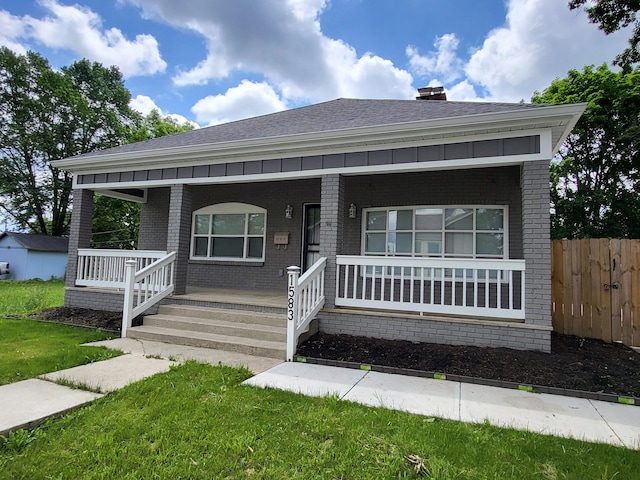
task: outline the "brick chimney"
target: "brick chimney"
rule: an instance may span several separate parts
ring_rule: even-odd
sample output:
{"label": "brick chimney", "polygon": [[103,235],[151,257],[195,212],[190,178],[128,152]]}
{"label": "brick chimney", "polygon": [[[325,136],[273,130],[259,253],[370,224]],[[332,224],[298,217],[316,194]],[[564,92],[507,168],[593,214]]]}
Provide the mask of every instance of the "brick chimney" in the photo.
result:
{"label": "brick chimney", "polygon": [[445,91],[443,86],[438,86],[436,87],[424,87],[418,89],[419,96],[416,97],[417,100],[447,100]]}

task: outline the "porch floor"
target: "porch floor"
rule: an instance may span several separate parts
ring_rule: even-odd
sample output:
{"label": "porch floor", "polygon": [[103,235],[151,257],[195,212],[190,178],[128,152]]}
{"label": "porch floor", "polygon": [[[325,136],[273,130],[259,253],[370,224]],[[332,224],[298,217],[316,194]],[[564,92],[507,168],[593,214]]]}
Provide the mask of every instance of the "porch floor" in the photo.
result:
{"label": "porch floor", "polygon": [[285,309],[287,304],[287,298],[285,290],[281,292],[267,291],[241,290],[210,288],[187,286],[187,294],[179,295],[173,295],[173,298],[194,301],[210,302],[268,307],[279,308]]}

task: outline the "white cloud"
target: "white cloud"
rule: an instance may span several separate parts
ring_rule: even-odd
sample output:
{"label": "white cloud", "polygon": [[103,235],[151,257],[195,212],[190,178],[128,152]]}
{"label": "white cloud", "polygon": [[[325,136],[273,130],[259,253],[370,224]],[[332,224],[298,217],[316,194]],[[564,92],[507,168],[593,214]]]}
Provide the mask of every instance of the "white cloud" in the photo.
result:
{"label": "white cloud", "polygon": [[490,32],[481,47],[473,53],[465,67],[467,78],[473,83],[483,86],[492,98],[505,101],[529,100],[534,92],[546,88],[554,78],[566,76],[568,70],[572,68],[582,69],[583,65],[608,63],[627,45],[628,31],[606,36],[591,23],[584,12],[570,11],[565,1],[551,0],[510,0],[507,5],[508,11],[505,25]]}
{"label": "white cloud", "polygon": [[201,126],[197,123],[189,120],[185,117],[183,115],[164,112],[149,96],[143,95],[137,95],[136,97],[131,99],[128,105],[135,110],[146,116],[154,110],[157,110],[161,115],[170,117],[171,118],[180,124],[189,123],[195,128],[199,128]]}
{"label": "white cloud", "polygon": [[262,77],[288,101],[318,101],[341,96],[366,96],[368,92],[375,91],[375,96],[409,98],[413,95],[412,76],[407,72],[394,66],[391,61],[369,54],[359,57],[352,47],[339,40],[323,36],[318,17],[327,4],[328,0],[262,0],[258,2],[251,0],[194,0],[178,2],[174,0],[125,0],[140,7],[145,17],[162,21],[172,26],[196,32],[206,38],[208,55],[195,65],[179,71],[174,78],[174,83],[180,86],[205,84],[214,79],[225,78],[238,71],[256,74]]}
{"label": "white cloud", "polygon": [[11,15],[8,11],[0,11],[0,46],[4,46],[18,54],[23,55],[27,52],[27,48],[16,40],[24,35],[25,30],[25,26],[19,17]]}
{"label": "white cloud", "polygon": [[[484,99],[478,97],[474,87],[469,81],[466,79],[446,89],[446,92],[448,100],[459,101],[480,101]],[[438,84],[442,86],[442,83]]]}
{"label": "white cloud", "polygon": [[565,78],[568,70],[574,68],[581,69],[584,65],[608,63],[626,47],[629,32],[625,31],[606,36],[594,25],[590,23],[584,11],[570,11],[566,2],[555,0],[508,0],[504,25],[489,32],[482,45],[469,52],[458,53],[459,39],[455,34],[449,33],[437,38],[435,44],[436,50],[423,55],[412,45],[407,46],[406,52],[411,71],[424,78],[430,78],[429,85],[445,85],[449,100],[528,101],[535,91],[543,91],[556,77]]}
{"label": "white cloud", "polygon": [[128,105],[135,110],[146,116],[154,110],[162,111],[159,106],[148,96],[144,95],[137,95],[136,97],[131,99]]}
{"label": "white cloud", "polygon": [[191,109],[200,123],[213,125],[250,117],[281,111],[287,107],[270,85],[264,82],[256,83],[244,80],[238,86],[228,89],[225,93],[200,99]]}
{"label": "white cloud", "polygon": [[34,40],[49,48],[70,50],[79,56],[108,65],[117,65],[124,77],[155,74],[165,71],[166,63],[161,56],[156,39],[152,35],[138,34],[133,41],[126,39],[121,30],[115,28],[105,29],[99,16],[89,8],[77,5],[70,6],[62,5],[56,0],[40,0],[40,5],[48,11],[48,15],[40,19],[27,15],[21,17],[11,16],[2,10],[0,18],[0,27],[9,24],[10,30],[1,29],[0,42],[10,47],[11,43],[24,47],[17,40]]}
{"label": "white cloud", "polygon": [[418,49],[411,45],[406,48],[406,54],[409,58],[410,69],[416,74],[423,77],[434,75],[440,75],[448,83],[460,78],[463,73],[462,69],[463,63],[456,53],[459,45],[459,41],[455,34],[451,33],[436,38],[434,45],[436,51],[429,52],[424,55],[420,55]]}

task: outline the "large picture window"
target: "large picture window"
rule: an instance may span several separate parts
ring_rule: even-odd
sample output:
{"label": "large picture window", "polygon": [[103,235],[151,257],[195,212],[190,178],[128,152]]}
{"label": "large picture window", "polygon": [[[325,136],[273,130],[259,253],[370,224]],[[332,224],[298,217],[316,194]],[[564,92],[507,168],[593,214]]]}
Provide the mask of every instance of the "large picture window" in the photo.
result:
{"label": "large picture window", "polygon": [[431,257],[503,258],[508,258],[506,234],[507,230],[506,206],[440,206],[401,207],[368,209],[364,210],[363,247],[364,255]]}
{"label": "large picture window", "polygon": [[192,230],[191,259],[208,259],[254,261],[264,261],[264,256],[266,221],[266,210],[257,206],[240,203],[223,203],[206,207],[193,212]]}

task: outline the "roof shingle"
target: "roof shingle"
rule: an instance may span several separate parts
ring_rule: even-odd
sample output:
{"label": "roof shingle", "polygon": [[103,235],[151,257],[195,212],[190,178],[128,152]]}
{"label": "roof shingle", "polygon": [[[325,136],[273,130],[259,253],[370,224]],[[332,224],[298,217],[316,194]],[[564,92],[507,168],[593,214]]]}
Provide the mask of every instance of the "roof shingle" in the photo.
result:
{"label": "roof shingle", "polygon": [[12,232],[5,232],[0,234],[0,240],[5,237],[9,237],[13,239],[27,250],[45,251],[54,252],[68,252],[68,238],[64,237],[31,234]]}
{"label": "roof shingle", "polygon": [[276,137],[299,134],[305,134],[362,127],[369,127],[398,124],[415,121],[440,119],[535,108],[542,105],[518,103],[490,103],[425,100],[379,100],[342,98],[335,100],[199,129],[86,154],[77,157],[89,156],[93,157],[108,154],[141,152],[172,148]]}

